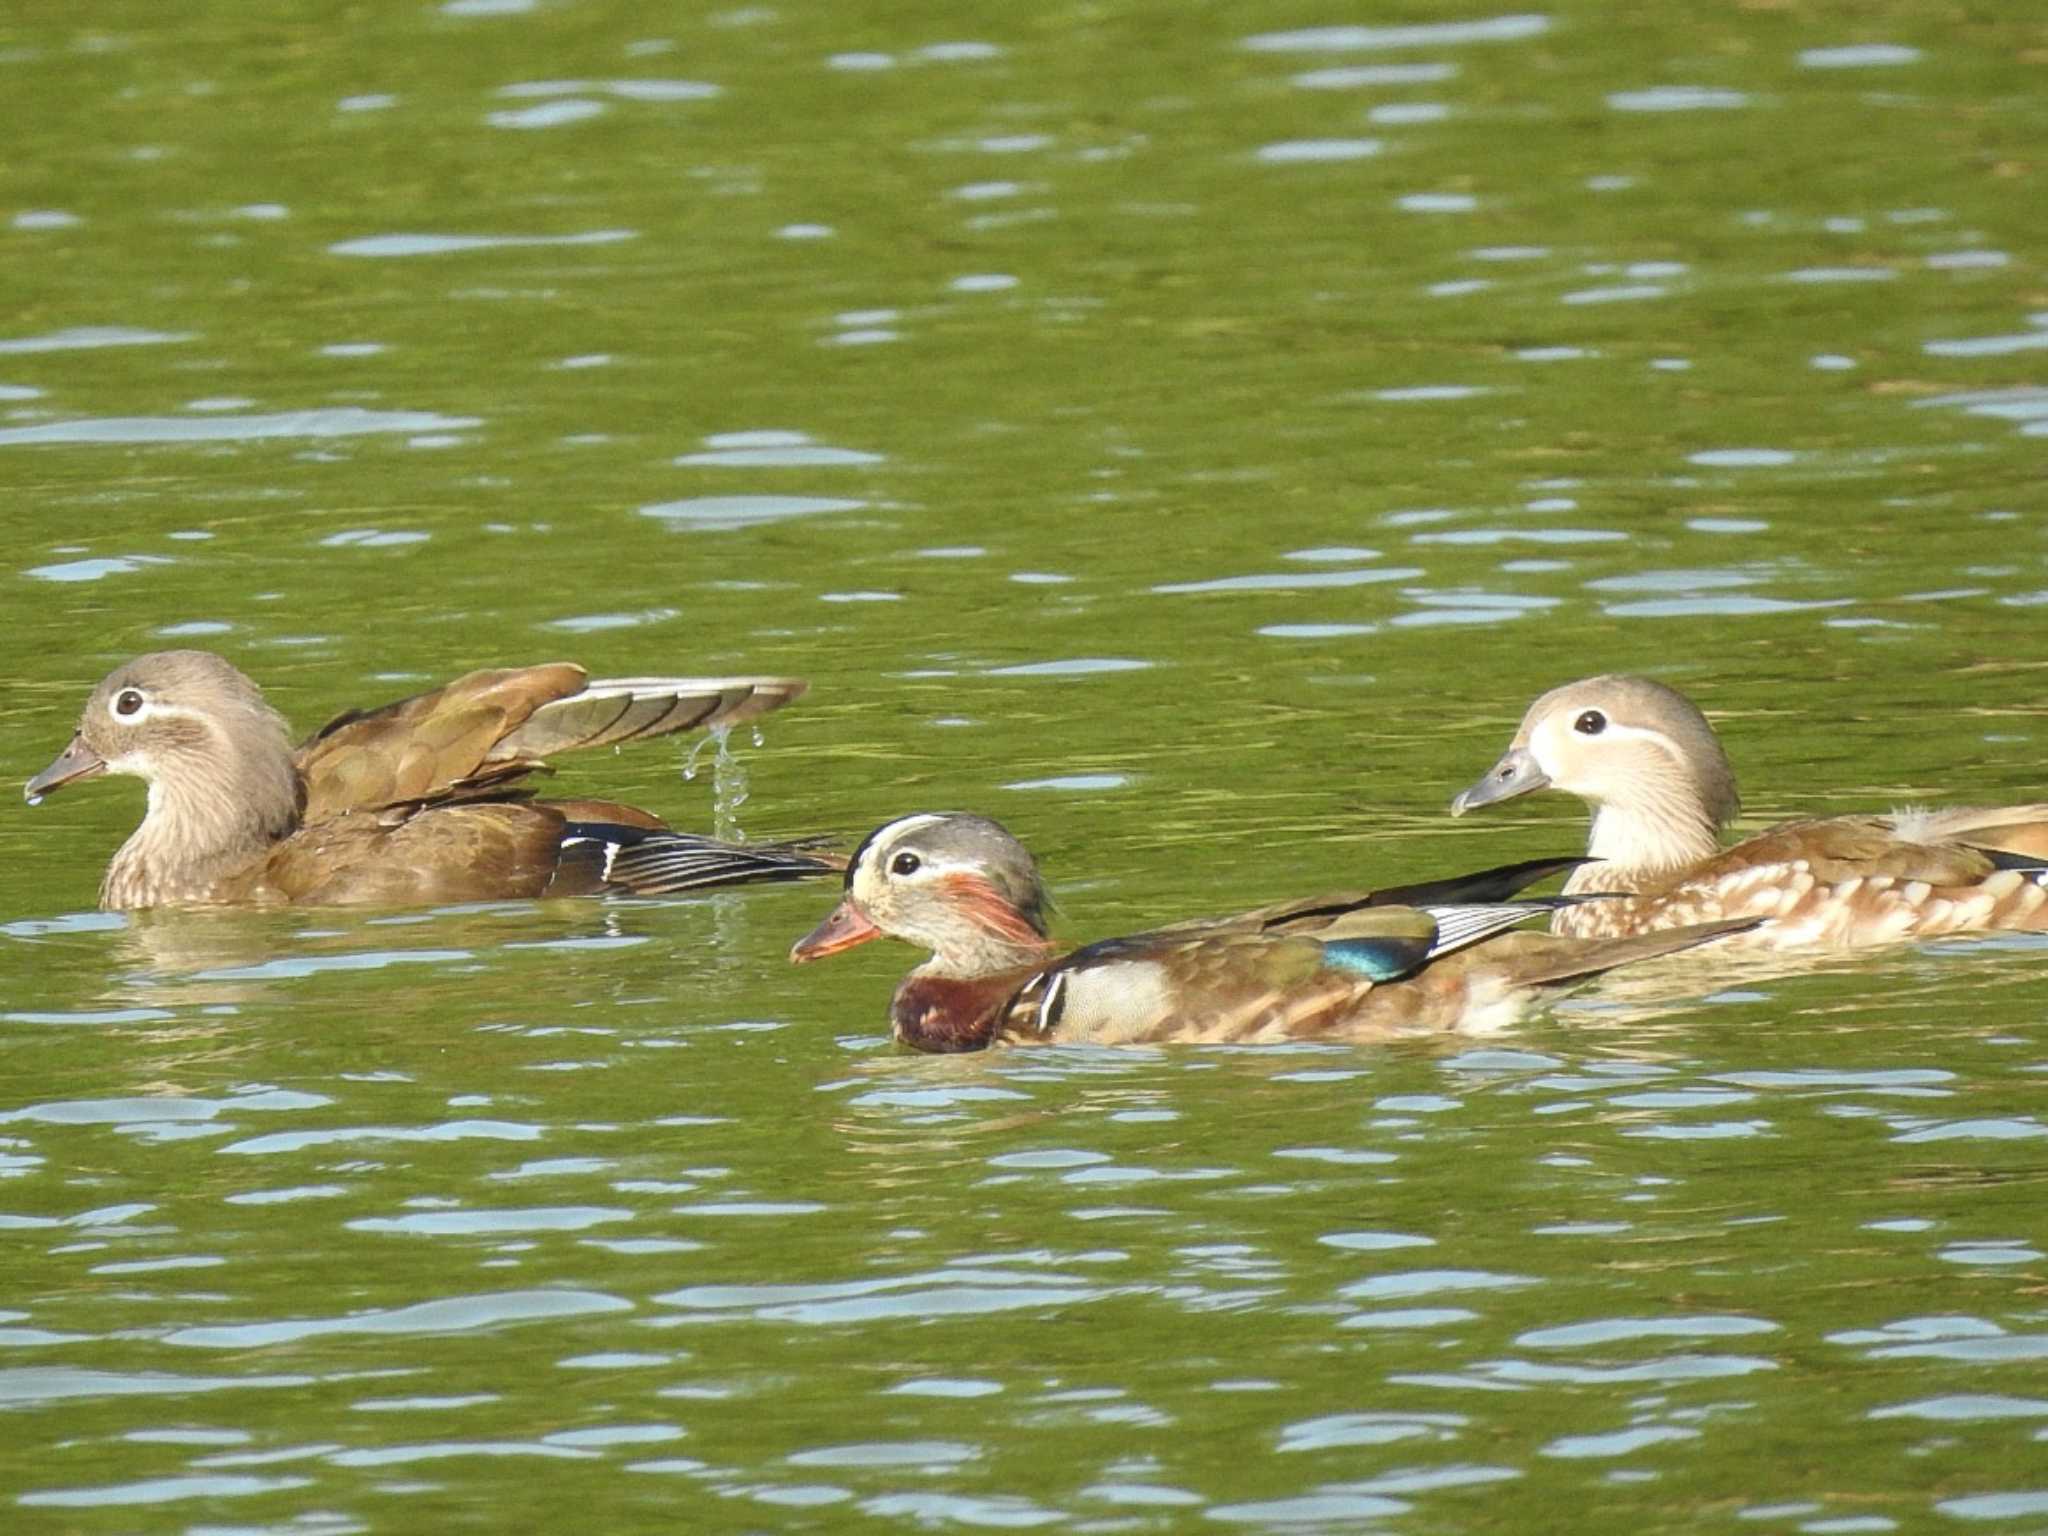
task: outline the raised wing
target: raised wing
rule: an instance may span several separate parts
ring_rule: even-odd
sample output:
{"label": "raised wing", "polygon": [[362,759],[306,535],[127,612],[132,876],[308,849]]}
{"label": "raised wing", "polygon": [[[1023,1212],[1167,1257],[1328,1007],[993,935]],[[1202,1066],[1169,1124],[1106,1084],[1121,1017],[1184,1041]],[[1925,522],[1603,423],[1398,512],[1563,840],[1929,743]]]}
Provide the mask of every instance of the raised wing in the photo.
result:
{"label": "raised wing", "polygon": [[478,671],[438,688],[374,710],[350,712],[335,719],[300,747],[295,759],[306,791],[305,820],[308,824],[357,811],[460,797],[497,789],[543,766],[549,755],[636,740],[697,727],[714,728],[757,717],[799,696],[807,685],[795,679],[751,678],[705,679],[647,678],[588,681],[582,668],[566,662],[532,667]]}
{"label": "raised wing", "polygon": [[787,678],[636,678],[594,680],[575,694],[550,700],[533,711],[517,729],[493,745],[484,761],[491,763],[536,762],[561,752],[616,745],[691,729],[719,730],[764,715],[797,699],[808,689],[805,681]]}

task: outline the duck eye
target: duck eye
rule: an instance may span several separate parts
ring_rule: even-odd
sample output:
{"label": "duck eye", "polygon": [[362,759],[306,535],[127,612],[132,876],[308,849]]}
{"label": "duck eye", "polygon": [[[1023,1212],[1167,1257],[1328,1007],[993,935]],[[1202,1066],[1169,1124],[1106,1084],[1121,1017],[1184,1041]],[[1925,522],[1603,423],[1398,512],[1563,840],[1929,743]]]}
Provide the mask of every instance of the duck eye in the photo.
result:
{"label": "duck eye", "polygon": [[145,703],[144,695],[137,689],[129,688],[123,690],[117,697],[114,703],[115,714],[122,717],[132,717],[142,709]]}
{"label": "duck eye", "polygon": [[898,876],[908,876],[917,872],[921,866],[921,859],[913,852],[906,851],[898,854],[891,862],[890,868],[892,873]]}
{"label": "duck eye", "polygon": [[1606,716],[1601,711],[1589,709],[1583,712],[1574,722],[1574,730],[1581,734],[1590,736],[1597,735],[1604,731],[1608,723]]}

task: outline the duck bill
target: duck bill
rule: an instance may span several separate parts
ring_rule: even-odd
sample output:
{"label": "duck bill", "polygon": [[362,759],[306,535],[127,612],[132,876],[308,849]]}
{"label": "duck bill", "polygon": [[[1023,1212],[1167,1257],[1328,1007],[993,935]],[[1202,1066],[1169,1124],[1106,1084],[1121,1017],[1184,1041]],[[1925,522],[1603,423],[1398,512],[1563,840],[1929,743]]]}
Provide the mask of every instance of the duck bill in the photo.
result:
{"label": "duck bill", "polygon": [[790,957],[792,963],[801,964],[841,952],[882,936],[882,932],[849,898],[844,900],[815,928],[791,948]]}
{"label": "duck bill", "polygon": [[75,782],[106,772],[106,761],[85,745],[80,737],[75,736],[61,754],[25,785],[24,798],[32,805],[44,796]]}
{"label": "duck bill", "polygon": [[1450,814],[1455,817],[1475,809],[1547,788],[1551,782],[1527,748],[1517,748],[1506,753],[1483,778],[1457,795],[1450,804]]}

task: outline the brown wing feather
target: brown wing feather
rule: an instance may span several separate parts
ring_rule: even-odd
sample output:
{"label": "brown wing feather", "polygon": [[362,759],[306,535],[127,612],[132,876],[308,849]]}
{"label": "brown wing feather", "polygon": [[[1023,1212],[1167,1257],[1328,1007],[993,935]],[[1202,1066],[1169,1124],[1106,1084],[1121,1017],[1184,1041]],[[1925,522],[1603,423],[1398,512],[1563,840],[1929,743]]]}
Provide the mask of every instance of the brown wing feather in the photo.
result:
{"label": "brown wing feather", "polygon": [[1688,882],[1745,866],[1806,860],[1819,879],[1830,884],[1859,877],[1882,876],[1943,886],[1970,885],[1984,879],[1998,867],[1985,850],[2048,859],[2048,806],[2029,805],[1999,808],[1953,808],[1883,816],[1847,816],[1789,822],[1737,844],[1687,874]]}
{"label": "brown wing feather", "polygon": [[557,812],[567,821],[607,823],[650,830],[666,830],[668,825],[665,820],[641,808],[614,801],[584,798],[568,799],[551,797],[538,803]]}
{"label": "brown wing feather", "polygon": [[356,811],[496,793],[538,768],[553,754],[625,743],[694,728],[720,728],[757,717],[796,699],[808,686],[800,680],[776,678],[643,678],[588,680],[582,668],[566,662],[531,667],[477,671],[444,686],[374,710],[348,713],[334,720],[299,748],[295,761],[306,788],[305,821],[310,824]]}
{"label": "brown wing feather", "polygon": [[1581,938],[1522,931],[1508,933],[1433,965],[1432,970],[1456,960],[1470,969],[1487,971],[1508,987],[1527,988],[1568,984],[1626,965],[1684,951],[1714,939],[1756,928],[1764,919],[1752,917],[1691,924],[1622,937]]}
{"label": "brown wing feather", "polygon": [[1372,988],[1369,979],[1325,965],[1321,946],[1313,941],[1270,937],[1219,927],[1199,936],[1167,931],[1088,947],[1032,977],[1010,1000],[999,1027],[1005,1041],[1126,1044],[1168,1041],[1216,1043],[1255,1039],[1313,1037]]}
{"label": "brown wing feather", "polygon": [[1817,877],[1830,883],[1863,876],[1888,876],[1900,880],[1921,880],[1933,885],[1973,884],[1995,870],[1992,860],[1974,848],[1947,841],[1925,842],[1901,840],[1889,819],[1874,817],[1839,817],[1788,825],[1765,837],[1785,840],[1788,857],[1807,859]]}
{"label": "brown wing feather", "polygon": [[2030,858],[2048,859],[2048,803],[1999,807],[1954,807],[1920,812],[1913,820],[1923,838],[1936,838]]}
{"label": "brown wing feather", "polygon": [[574,664],[558,663],[532,667],[477,671],[438,688],[368,712],[353,712],[335,719],[297,750],[296,764],[306,787],[305,821],[311,824],[357,811],[422,800],[515,779],[533,766],[529,761],[491,762],[493,750],[544,705],[582,689],[586,674]]}
{"label": "brown wing feather", "polygon": [[405,906],[540,896],[546,888],[558,861],[564,818],[549,808],[522,802],[434,806],[398,820],[366,814],[347,815],[316,825],[281,844],[260,869],[261,899],[329,904]]}
{"label": "brown wing feather", "polygon": [[579,693],[547,702],[489,751],[487,761],[536,761],[559,752],[614,745],[691,729],[719,729],[758,717],[795,700],[808,689],[804,681],[786,678],[634,678],[592,680]]}
{"label": "brown wing feather", "polygon": [[[1005,1043],[1252,1043],[1319,1038],[1364,1041],[1490,1025],[1521,1011],[1537,988],[1568,984],[1627,964],[1673,953],[1754,926],[1757,919],[1742,919],[1610,939],[1577,939],[1519,932],[1503,933],[1433,961],[1412,976],[1381,983],[1328,962],[1322,943],[1313,940],[1218,929],[1199,936],[1159,934],[1089,946],[1029,977],[1001,1009],[996,1032]],[[1427,914],[1378,908],[1386,923],[1398,926],[1405,917],[1428,923]]]}

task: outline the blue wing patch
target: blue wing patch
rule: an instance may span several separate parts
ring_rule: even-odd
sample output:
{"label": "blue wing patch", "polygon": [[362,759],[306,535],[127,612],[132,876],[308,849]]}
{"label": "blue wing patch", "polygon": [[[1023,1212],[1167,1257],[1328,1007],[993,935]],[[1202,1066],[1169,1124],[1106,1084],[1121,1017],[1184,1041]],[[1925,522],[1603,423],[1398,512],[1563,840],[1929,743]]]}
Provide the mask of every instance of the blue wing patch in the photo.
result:
{"label": "blue wing patch", "polygon": [[1429,941],[1412,937],[1360,937],[1326,942],[1322,946],[1324,961],[1335,968],[1362,975],[1376,981],[1392,981],[1410,974],[1429,957]]}

